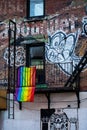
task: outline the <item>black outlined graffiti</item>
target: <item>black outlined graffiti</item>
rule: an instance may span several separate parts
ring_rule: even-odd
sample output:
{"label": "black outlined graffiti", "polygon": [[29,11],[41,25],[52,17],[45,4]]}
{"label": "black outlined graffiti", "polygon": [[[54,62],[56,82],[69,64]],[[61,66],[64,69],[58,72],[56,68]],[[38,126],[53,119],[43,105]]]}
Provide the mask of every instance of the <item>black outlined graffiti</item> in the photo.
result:
{"label": "black outlined graffiti", "polygon": [[87,36],[87,23],[85,23],[83,27],[84,31],[84,32]]}
{"label": "black outlined graffiti", "polygon": [[82,25],[83,23],[82,28],[82,35],[83,35],[87,36],[87,16],[84,16],[82,20]]}
{"label": "black outlined graffiti", "polygon": [[[69,109],[71,108],[67,109],[57,108],[59,109],[41,109],[41,126],[42,130],[46,129],[51,130],[77,130],[78,128],[78,111],[75,109]],[[72,113],[73,111],[73,115]]]}
{"label": "black outlined graffiti", "polygon": [[64,64],[70,62],[68,63],[73,62],[73,70],[74,68],[78,63],[80,59],[80,57],[76,56],[74,52],[75,51],[76,43],[77,43],[80,31],[78,29],[77,33],[71,33],[67,35],[67,34],[62,31],[59,31],[55,33],[51,36],[50,35],[50,40],[48,41],[50,41],[46,46],[46,60],[52,63],[57,63],[58,65],[59,66],[60,66],[62,70],[66,72],[67,74],[71,74],[72,72],[72,70],[70,64],[69,65],[66,69],[63,65],[64,62]]}
{"label": "black outlined graffiti", "polygon": [[[16,57],[15,62],[16,64],[14,65],[19,66],[25,65],[25,52],[23,47],[16,47]],[[13,47],[10,48],[11,51],[10,54],[11,52],[10,56],[11,54],[10,58],[11,66],[13,66],[14,62],[14,58]],[[4,54],[4,58],[6,61],[8,65],[8,48],[6,48]]]}
{"label": "black outlined graffiti", "polygon": [[64,130],[68,130],[69,124],[69,120],[66,114],[67,113],[65,113],[61,110],[58,111],[60,112],[54,113],[52,114],[50,118],[50,130],[58,130],[56,129]]}

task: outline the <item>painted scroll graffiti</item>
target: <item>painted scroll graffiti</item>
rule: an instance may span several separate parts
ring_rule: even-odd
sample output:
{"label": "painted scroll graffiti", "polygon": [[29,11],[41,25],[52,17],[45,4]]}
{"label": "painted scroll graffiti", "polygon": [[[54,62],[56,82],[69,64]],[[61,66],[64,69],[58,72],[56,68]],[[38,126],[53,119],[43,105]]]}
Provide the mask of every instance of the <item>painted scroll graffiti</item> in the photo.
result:
{"label": "painted scroll graffiti", "polygon": [[78,63],[80,59],[81,58],[75,55],[75,51],[76,43],[77,43],[80,32],[79,30],[75,33],[71,33],[67,35],[66,33],[62,31],[58,31],[51,36],[49,38],[49,42],[46,46],[46,60],[49,62],[53,63],[57,63],[57,65],[61,67],[61,69],[67,73],[67,74],[71,74],[72,72],[71,73],[71,68],[72,68],[70,64],[69,65],[67,68],[62,64],[65,63],[69,63],[73,62],[73,70]]}
{"label": "painted scroll graffiti", "polygon": [[[24,48],[20,46],[21,47],[16,47],[16,53],[15,58],[16,56],[15,60],[15,62],[16,64],[14,65],[19,66],[25,65],[25,53]],[[14,58],[13,47],[11,47],[10,50],[10,62],[11,64],[9,65],[13,66],[14,62]],[[8,48],[6,48],[4,54],[4,58],[7,62],[8,65]]]}

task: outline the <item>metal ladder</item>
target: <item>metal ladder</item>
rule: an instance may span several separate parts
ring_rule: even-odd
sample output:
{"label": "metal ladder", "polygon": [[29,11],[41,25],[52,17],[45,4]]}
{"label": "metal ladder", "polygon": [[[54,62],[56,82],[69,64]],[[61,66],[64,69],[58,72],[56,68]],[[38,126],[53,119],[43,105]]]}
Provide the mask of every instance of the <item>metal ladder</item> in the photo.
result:
{"label": "metal ladder", "polygon": [[[16,23],[14,21],[10,20],[9,21],[9,32],[8,30],[9,39],[8,54],[8,103],[7,101],[8,105],[8,118],[10,119],[14,119],[14,99],[15,85],[15,76],[16,78],[15,73],[15,53],[16,49],[15,51],[16,47],[15,49],[16,43]],[[14,60],[13,58],[14,62],[12,66],[11,65],[11,50],[12,52],[11,47],[13,47],[13,54]],[[11,43],[11,40],[13,40],[13,43]]]}

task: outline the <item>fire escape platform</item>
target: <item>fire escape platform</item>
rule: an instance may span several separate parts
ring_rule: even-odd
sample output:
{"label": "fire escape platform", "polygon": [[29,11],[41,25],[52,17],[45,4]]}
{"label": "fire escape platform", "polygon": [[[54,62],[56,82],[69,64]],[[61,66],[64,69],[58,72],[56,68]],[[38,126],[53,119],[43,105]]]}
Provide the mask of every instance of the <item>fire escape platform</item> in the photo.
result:
{"label": "fire escape platform", "polygon": [[79,109],[80,105],[80,101],[78,88],[68,87],[47,87],[43,88],[44,87],[40,88],[36,88],[35,90],[35,94],[45,94],[47,98],[48,102],[48,109],[50,109],[50,105],[51,101],[50,94],[57,93],[71,93],[69,92],[74,93],[75,93],[77,98],[77,104]]}
{"label": "fire escape platform", "polygon": [[66,87],[49,87],[45,88],[37,88],[35,89],[35,93],[41,94],[39,93],[43,94],[42,93],[44,94],[45,93],[55,93],[68,92],[76,92],[77,90],[78,89],[74,89],[71,87],[72,88],[68,87],[70,88]]}

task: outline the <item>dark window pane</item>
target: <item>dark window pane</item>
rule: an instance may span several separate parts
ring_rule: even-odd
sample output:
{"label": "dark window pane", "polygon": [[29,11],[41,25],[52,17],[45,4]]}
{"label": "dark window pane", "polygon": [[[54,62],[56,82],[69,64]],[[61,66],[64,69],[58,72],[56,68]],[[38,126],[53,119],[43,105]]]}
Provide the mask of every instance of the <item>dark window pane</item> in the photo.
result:
{"label": "dark window pane", "polygon": [[45,47],[43,43],[42,46],[40,42],[40,45],[34,44],[34,46],[32,45],[33,46],[28,46],[27,49],[27,56],[26,54],[27,58],[26,56],[27,62],[26,61],[27,65],[28,66],[36,66],[36,84],[41,84],[45,83]]}

